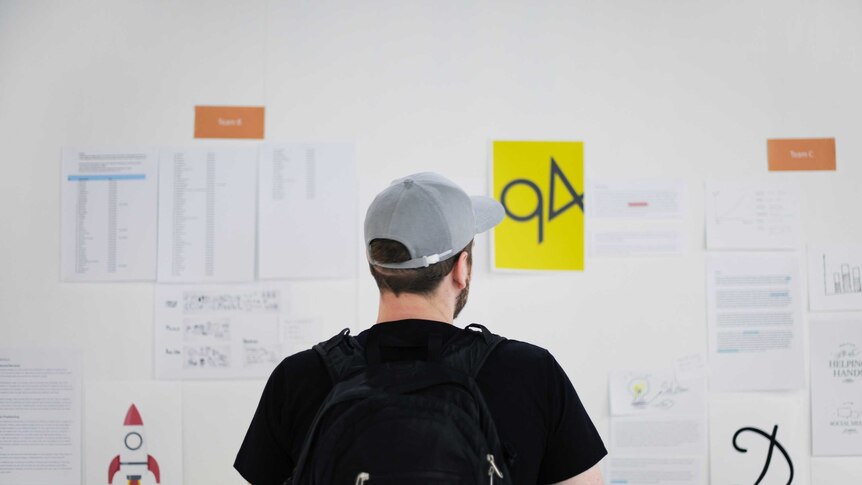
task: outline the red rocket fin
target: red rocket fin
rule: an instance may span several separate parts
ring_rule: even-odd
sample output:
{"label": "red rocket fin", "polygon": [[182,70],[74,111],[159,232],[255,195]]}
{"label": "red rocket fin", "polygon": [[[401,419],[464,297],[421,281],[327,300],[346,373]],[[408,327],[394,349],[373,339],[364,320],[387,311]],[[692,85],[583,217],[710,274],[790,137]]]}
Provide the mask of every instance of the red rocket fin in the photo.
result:
{"label": "red rocket fin", "polygon": [[147,463],[148,469],[154,476],[156,480],[156,483],[160,483],[160,471],[159,466],[156,460],[149,454],[147,458]]}
{"label": "red rocket fin", "polygon": [[114,476],[120,467],[120,455],[116,455],[112,460],[109,466],[108,477],[108,483],[111,484]]}

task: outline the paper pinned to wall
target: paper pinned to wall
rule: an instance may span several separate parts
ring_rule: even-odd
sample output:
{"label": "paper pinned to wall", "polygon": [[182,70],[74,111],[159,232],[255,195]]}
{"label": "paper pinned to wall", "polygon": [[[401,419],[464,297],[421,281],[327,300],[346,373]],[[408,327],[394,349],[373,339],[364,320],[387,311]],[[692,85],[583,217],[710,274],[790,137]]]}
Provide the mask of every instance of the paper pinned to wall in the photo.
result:
{"label": "paper pinned to wall", "polygon": [[590,181],[590,202],[587,206],[590,219],[669,220],[682,220],[685,216],[688,204],[687,187],[683,179],[603,177],[592,177]]}
{"label": "paper pinned to wall", "polygon": [[719,181],[713,180],[706,183],[705,217],[706,221],[707,248],[713,250],[736,249],[794,249],[799,246],[801,230],[801,191],[797,185],[775,181]]}
{"label": "paper pinned to wall", "polygon": [[812,311],[843,311],[862,310],[862,245],[834,245],[830,246],[812,246],[808,248],[809,305]]}
{"label": "paper pinned to wall", "polygon": [[171,149],[161,151],[160,157],[159,198],[159,224],[158,281],[163,282],[243,282],[255,279],[256,180],[257,148],[214,147],[207,148]]}
{"label": "paper pinned to wall", "polygon": [[160,379],[192,379],[265,378],[286,355],[284,337],[309,334],[307,327],[314,324],[314,319],[306,322],[288,318],[288,289],[286,284],[267,284],[225,285],[157,285],[155,294],[154,313],[156,377]]}
{"label": "paper pinned to wall", "polygon": [[862,455],[862,318],[839,320],[816,319],[810,322],[811,409],[813,454],[819,456]]}
{"label": "paper pinned to wall", "polygon": [[655,414],[705,414],[706,398],[706,387],[703,373],[699,376],[688,375],[680,376],[671,368],[665,369],[641,370],[618,370],[610,373],[610,403],[612,416]]}
{"label": "paper pinned to wall", "polygon": [[128,477],[140,477],[140,485],[156,484],[175,485],[183,483],[183,443],[182,384],[147,381],[89,381],[86,387],[85,432],[87,438],[85,444],[85,475],[87,484],[107,484],[109,478],[116,484],[136,483]]}
{"label": "paper pinned to wall", "polygon": [[344,278],[356,275],[356,255],[359,247],[357,239],[357,218],[358,182],[353,145],[346,143],[281,143],[265,145],[261,148],[259,178],[259,274],[262,279],[293,278]]}
{"label": "paper pinned to wall", "polygon": [[155,150],[130,147],[113,149],[66,148],[63,152],[61,190],[61,267],[62,279],[66,281],[129,281],[154,280],[156,275],[157,193],[158,158]]}
{"label": "paper pinned to wall", "polygon": [[711,484],[788,484],[791,476],[793,485],[807,485],[810,479],[805,427],[805,419],[802,400],[796,396],[785,396],[742,394],[713,396],[710,401],[710,440]]}
{"label": "paper pinned to wall", "polygon": [[636,456],[616,456],[611,454],[606,461],[606,469],[607,483],[612,484],[639,485],[703,485],[705,481],[705,474],[701,472],[705,468],[704,457],[698,456],[679,457],[657,456],[650,457]]}
{"label": "paper pinned to wall", "polygon": [[710,390],[722,391],[785,390],[802,388],[804,383],[799,271],[798,256],[794,253],[780,254],[744,254],[723,253],[709,255],[707,259],[707,315],[709,339]]}
{"label": "paper pinned to wall", "polygon": [[76,485],[81,483],[81,426],[82,368],[80,351],[70,349],[32,349],[0,348],[0,482],[20,484],[31,483],[59,483]]}
{"label": "paper pinned to wall", "polygon": [[504,219],[493,231],[492,268],[502,270],[583,270],[585,241],[584,226],[584,151],[583,142],[498,141],[493,143],[492,185],[493,195],[504,207],[506,214]]}

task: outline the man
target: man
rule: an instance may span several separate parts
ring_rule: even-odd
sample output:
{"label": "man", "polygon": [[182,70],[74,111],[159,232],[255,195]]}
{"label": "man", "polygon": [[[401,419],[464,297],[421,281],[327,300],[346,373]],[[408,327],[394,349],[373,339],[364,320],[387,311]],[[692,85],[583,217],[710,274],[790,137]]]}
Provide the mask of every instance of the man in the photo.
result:
{"label": "man", "polygon": [[[377,324],[355,337],[361,346],[384,335],[396,338],[445,341],[463,331],[452,323],[466,303],[470,283],[473,237],[499,223],[505,214],[500,203],[488,197],[470,197],[456,185],[438,174],[420,173],[396,181],[376,197],[367,211],[364,228],[370,270],[380,290]],[[603,482],[597,463],[607,452],[566,374],[547,350],[519,341],[505,340],[491,352],[475,379],[510,459],[509,472],[515,484],[540,484],[595,485]],[[253,485],[281,484],[290,477],[316,412],[334,385],[319,355],[310,349],[287,358],[272,372],[234,466]],[[430,350],[420,347],[379,348],[382,361],[422,360]]]}

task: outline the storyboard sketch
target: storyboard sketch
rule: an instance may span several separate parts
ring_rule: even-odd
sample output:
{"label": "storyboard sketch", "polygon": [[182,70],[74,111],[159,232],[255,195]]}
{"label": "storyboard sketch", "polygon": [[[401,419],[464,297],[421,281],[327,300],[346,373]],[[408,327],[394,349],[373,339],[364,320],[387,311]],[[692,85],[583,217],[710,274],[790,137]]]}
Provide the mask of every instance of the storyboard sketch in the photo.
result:
{"label": "storyboard sketch", "polygon": [[[288,312],[288,287],[283,284],[216,285],[157,285],[154,312],[156,377],[160,379],[197,379],[266,378],[272,370],[290,351],[306,345],[307,341],[297,343],[296,340],[308,339],[317,322],[313,319],[291,317]],[[291,344],[285,343],[292,338]]]}

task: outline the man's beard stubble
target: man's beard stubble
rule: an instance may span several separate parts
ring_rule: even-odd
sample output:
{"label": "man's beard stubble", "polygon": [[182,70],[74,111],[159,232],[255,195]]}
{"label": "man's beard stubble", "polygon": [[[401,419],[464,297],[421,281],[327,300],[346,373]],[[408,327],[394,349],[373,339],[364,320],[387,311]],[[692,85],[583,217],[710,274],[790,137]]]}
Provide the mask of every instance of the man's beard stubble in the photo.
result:
{"label": "man's beard stubble", "polygon": [[470,284],[470,278],[468,278],[465,287],[461,291],[456,298],[454,313],[453,319],[457,319],[460,313],[466,305],[468,299]]}

